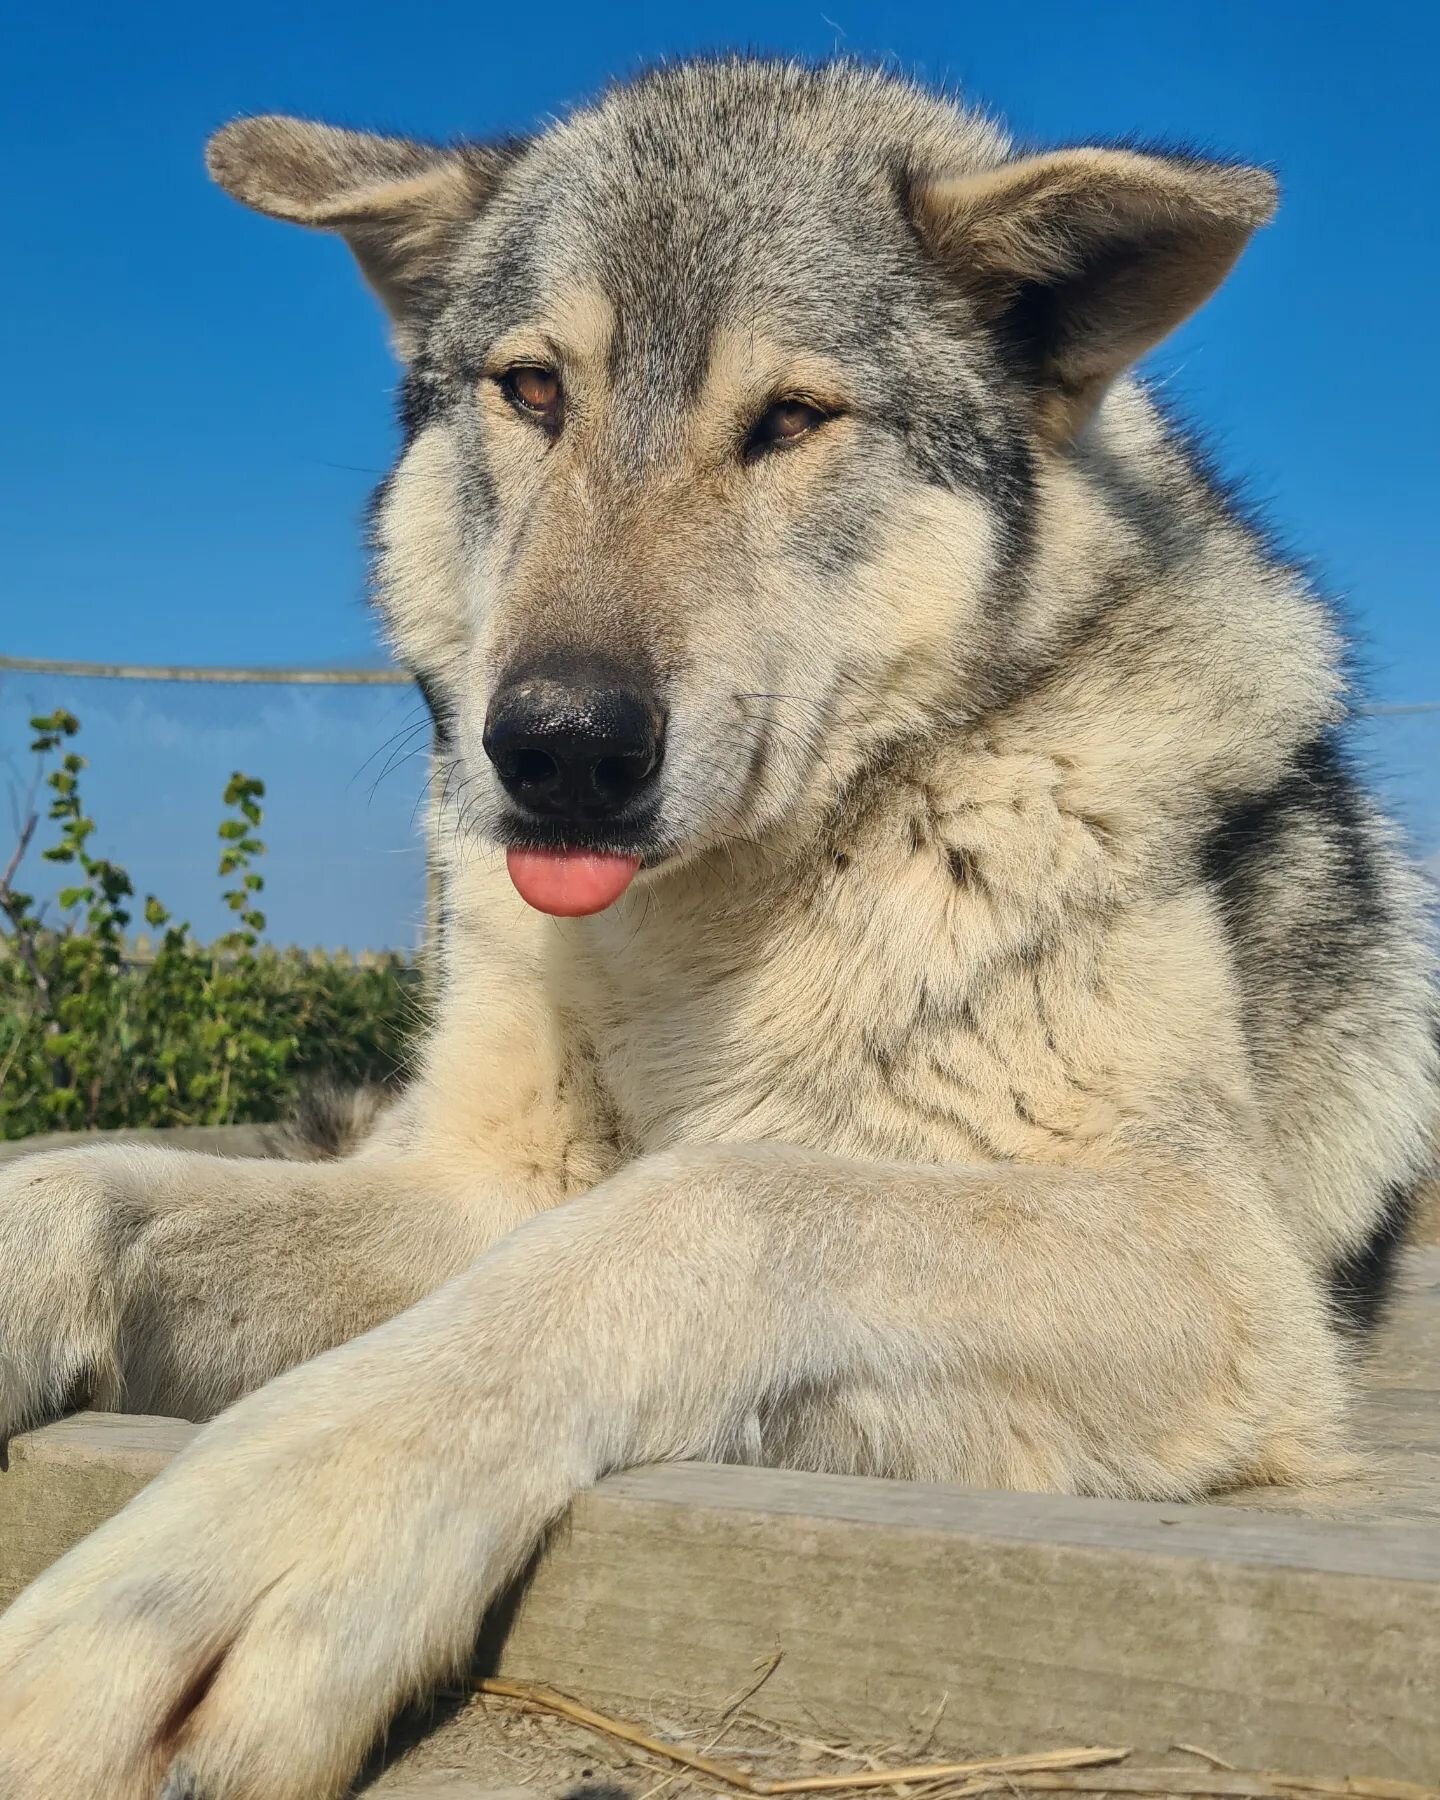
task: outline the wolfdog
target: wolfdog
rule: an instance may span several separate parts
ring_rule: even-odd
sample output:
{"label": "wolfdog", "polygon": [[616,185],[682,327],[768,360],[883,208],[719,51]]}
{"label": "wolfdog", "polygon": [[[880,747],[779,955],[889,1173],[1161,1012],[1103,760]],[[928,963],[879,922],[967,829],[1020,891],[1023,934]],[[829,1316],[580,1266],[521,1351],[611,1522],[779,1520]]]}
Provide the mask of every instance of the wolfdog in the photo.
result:
{"label": "wolfdog", "polygon": [[446,873],[436,1015],[413,1084],[353,1151],[329,1162],[241,1161],[118,1147],[49,1153],[10,1170],[0,1212],[0,1429],[13,1430],[75,1402],[215,1419],[166,1474],[20,1598],[0,1628],[0,1788],[7,1800],[296,1799],[336,1794],[401,1700],[463,1664],[487,1601],[578,1490],[620,1465],[695,1457],[1089,1495],[1184,1498],[1231,1485],[1322,1480],[1341,1463],[1348,1364],[1380,1305],[1438,1114],[1432,970],[1416,880],[1346,765],[1344,660],[1331,618],[1137,385],[1130,366],[1210,295],[1274,204],[1266,172],[1127,147],[1020,151],[990,121],[884,73],[738,59],[671,66],[616,89],[530,140],[442,147],[267,116],[227,126],[208,152],[219,185],[259,212],[339,233],[389,312],[403,369],[403,449],[373,508],[376,604],[432,711],[444,766],[429,831]]}

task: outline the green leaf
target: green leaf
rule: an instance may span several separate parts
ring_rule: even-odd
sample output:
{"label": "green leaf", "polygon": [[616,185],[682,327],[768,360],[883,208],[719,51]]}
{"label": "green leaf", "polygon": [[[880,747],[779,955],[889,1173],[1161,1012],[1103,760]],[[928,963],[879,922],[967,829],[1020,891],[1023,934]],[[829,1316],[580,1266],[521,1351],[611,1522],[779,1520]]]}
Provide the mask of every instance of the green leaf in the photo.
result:
{"label": "green leaf", "polygon": [[50,714],[32,716],[29,720],[30,728],[34,731],[56,733],[67,736],[75,734],[79,728],[78,722],[73,715],[61,708]]}
{"label": "green leaf", "polygon": [[[43,1003],[24,962],[0,955],[0,1138],[44,1130],[270,1120],[285,1115],[301,1079],[331,1065],[343,1080],[382,1077],[404,1060],[406,1021],[415,1008],[411,971],[396,964],[362,970],[260,945],[267,918],[255,903],[265,881],[247,864],[264,849],[257,832],[263,783],[236,771],[229,799],[237,815],[221,840],[232,929],[203,948],[153,894],[143,898],[144,924],[162,935],[152,958],[143,965],[127,964],[122,935],[130,920],[131,877],[121,865],[89,851],[97,829],[74,784],[84,762],[63,748],[58,772],[69,780],[47,790],[59,833],[48,860],[76,866],[54,923],[41,930],[30,898],[14,889],[0,898],[0,926],[25,943],[43,972],[47,998]],[[49,757],[76,726],[71,716],[36,715],[36,748]]]}

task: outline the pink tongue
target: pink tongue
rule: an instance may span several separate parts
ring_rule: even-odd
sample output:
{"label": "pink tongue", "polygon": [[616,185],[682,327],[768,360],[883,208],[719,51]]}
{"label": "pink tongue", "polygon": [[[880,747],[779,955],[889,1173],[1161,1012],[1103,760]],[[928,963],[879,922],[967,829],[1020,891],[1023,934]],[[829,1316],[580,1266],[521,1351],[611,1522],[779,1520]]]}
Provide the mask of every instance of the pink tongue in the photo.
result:
{"label": "pink tongue", "polygon": [[628,887],[639,867],[639,857],[565,850],[547,851],[512,849],[507,852],[508,872],[517,892],[531,907],[554,916],[569,917],[594,914],[613,904]]}

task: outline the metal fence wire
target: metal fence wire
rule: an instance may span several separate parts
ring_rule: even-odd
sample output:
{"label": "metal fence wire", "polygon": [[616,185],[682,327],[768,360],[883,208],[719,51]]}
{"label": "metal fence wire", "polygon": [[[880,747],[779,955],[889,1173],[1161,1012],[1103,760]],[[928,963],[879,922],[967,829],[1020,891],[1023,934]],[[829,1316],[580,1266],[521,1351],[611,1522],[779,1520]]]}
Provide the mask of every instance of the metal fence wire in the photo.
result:
{"label": "metal fence wire", "polygon": [[[10,854],[3,803],[7,788],[16,818],[34,780],[26,750],[28,716],[64,707],[81,721],[74,746],[89,762],[82,776],[87,811],[96,819],[95,847],[129,869],[139,895],[153,891],[206,942],[229,927],[215,870],[221,792],[234,770],[265,781],[265,938],[278,944],[378,952],[416,948],[438,900],[434,873],[426,870],[420,819],[432,753],[428,715],[408,673],[395,668],[283,668],[129,664],[0,656],[0,869]],[[1357,720],[1354,747],[1363,769],[1405,829],[1418,860],[1440,880],[1440,700],[1368,706]],[[43,897],[59,889],[58,871],[39,856],[45,835],[43,818],[19,884]]]}
{"label": "metal fence wire", "polygon": [[97,822],[92,848],[127,868],[136,887],[135,925],[143,931],[139,902],[151,891],[204,942],[234,924],[221,901],[217,836],[225,784],[237,770],[264,781],[261,872],[267,941],[325,951],[409,951],[422,941],[433,899],[425,867],[421,818],[432,749],[428,714],[409,675],[395,668],[227,668],[125,664],[2,656],[0,660],[0,869],[6,865],[23,812],[38,809],[41,821],[15,883],[52,902],[66,872],[45,861],[47,791],[36,787],[27,720],[63,708],[80,721],[70,746],[88,762],[80,777],[85,812]]}

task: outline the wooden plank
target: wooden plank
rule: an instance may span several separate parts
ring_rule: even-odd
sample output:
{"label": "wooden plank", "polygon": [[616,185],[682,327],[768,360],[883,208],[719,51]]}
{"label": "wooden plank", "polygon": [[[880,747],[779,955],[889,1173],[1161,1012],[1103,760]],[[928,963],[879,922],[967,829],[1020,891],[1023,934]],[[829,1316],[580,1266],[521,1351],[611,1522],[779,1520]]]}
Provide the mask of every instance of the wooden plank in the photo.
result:
{"label": "wooden plank", "polygon": [[527,1786],[489,1786],[461,1775],[441,1773],[432,1776],[418,1775],[412,1780],[386,1782],[383,1789],[384,1800],[538,1800],[535,1788]]}
{"label": "wooden plank", "polygon": [[418,1774],[412,1779],[385,1781],[383,1788],[384,1800],[538,1800],[536,1788],[526,1786],[497,1786],[470,1779],[464,1775],[441,1772],[431,1775]]}
{"label": "wooden plank", "polygon": [[781,1720],[828,1719],[861,1741],[914,1732],[948,1695],[936,1747],[1120,1741],[1160,1751],[1177,1739],[1210,1743],[1238,1764],[1434,1777],[1440,1758],[1440,1543],[1422,1526],[1361,1527],[1229,1510],[1009,1495],[760,1471],[673,1467],[618,1476],[576,1505],[565,1539],[540,1568],[503,1651],[504,1671],[582,1693],[644,1698],[658,1686],[715,1706],[745,1685],[759,1659],[783,1650],[783,1662],[764,1690],[766,1712]]}
{"label": "wooden plank", "polygon": [[1367,1363],[1365,1378],[1368,1389],[1401,1387],[1424,1389],[1440,1388],[1440,1249],[1419,1249],[1408,1255],[1398,1294]]}
{"label": "wooden plank", "polygon": [[[1080,1500],[744,1468],[677,1465],[617,1474],[575,1504],[503,1630],[492,1625],[489,1662],[496,1671],[614,1704],[647,1705],[662,1691],[695,1709],[717,1708],[752,1681],[757,1663],[781,1651],[781,1663],[751,1704],[769,1718],[863,1742],[913,1737],[945,1700],[933,1742],[936,1752],[1116,1741],[1159,1752],[1176,1740],[1205,1743],[1239,1765],[1436,1779],[1440,1761],[1440,1539],[1414,1525],[1365,1526],[1212,1507]],[[16,1441],[0,1489],[0,1541],[9,1591],[126,1498],[190,1436],[184,1424],[83,1416]],[[465,1770],[467,1713],[459,1713],[438,1748],[451,1770]]]}
{"label": "wooden plank", "polygon": [[1440,1244],[1440,1175],[1422,1183],[1418,1197],[1414,1235],[1414,1241],[1421,1244],[1432,1245]]}
{"label": "wooden plank", "polygon": [[199,1428],[180,1421],[87,1412],[11,1440],[0,1477],[0,1607],[75,1542],[116,1512],[165,1466]]}

